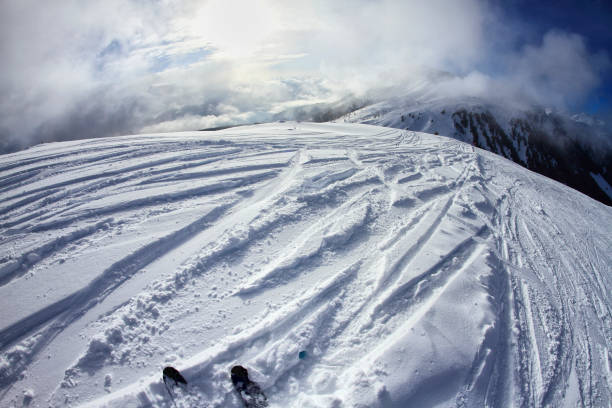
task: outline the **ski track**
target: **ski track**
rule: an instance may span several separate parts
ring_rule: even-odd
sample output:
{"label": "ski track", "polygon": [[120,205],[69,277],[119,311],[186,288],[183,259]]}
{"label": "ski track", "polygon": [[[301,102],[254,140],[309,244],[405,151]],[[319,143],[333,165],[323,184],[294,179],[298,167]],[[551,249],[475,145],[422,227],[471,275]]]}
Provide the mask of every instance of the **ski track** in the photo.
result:
{"label": "ski track", "polygon": [[[63,296],[34,287],[28,298],[50,297],[31,312],[8,318],[0,329],[0,403],[7,406],[80,406],[239,407],[239,402],[229,383],[228,369],[236,362],[247,366],[274,406],[423,406],[429,404],[463,407],[498,406],[540,407],[565,405],[567,401],[586,407],[610,406],[612,317],[609,297],[612,258],[609,209],[587,200],[579,207],[561,186],[471,146],[447,138],[373,126],[283,123],[218,131],[126,137],[50,144],[3,157],[0,163],[0,296],[29,283],[57,278],[86,256],[108,252],[110,259],[62,284]],[[189,390],[171,399],[158,377],[165,364],[176,365],[190,381]],[[604,225],[593,227],[593,216],[602,217]],[[74,342],[72,349],[61,351],[65,342]],[[122,237],[131,245],[112,245]],[[309,357],[301,360],[296,357],[304,349]]]}

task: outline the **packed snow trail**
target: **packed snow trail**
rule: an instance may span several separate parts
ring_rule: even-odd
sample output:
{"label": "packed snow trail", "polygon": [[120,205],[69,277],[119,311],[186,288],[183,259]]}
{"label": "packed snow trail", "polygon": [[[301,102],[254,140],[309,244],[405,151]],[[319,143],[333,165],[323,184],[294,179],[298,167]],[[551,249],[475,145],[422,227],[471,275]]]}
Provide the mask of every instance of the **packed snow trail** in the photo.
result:
{"label": "packed snow trail", "polygon": [[[611,308],[612,270],[612,209],[560,184],[526,170],[502,158],[445,137],[365,125],[278,123],[214,131],[132,136],[47,144],[0,158],[0,406],[68,406],[241,407],[228,373],[233,365],[244,364],[273,407],[544,406],[610,406],[612,402]],[[172,400],[161,379],[161,370],[169,364],[178,368],[190,384]]]}

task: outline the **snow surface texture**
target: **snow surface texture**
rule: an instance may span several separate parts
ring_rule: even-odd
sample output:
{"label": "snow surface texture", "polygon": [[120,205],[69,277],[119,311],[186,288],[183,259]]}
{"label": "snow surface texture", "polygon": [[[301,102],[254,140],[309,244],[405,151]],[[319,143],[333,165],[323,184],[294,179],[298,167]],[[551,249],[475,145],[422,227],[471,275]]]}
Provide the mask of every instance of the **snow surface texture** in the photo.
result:
{"label": "snow surface texture", "polygon": [[[612,273],[612,209],[579,193],[495,155],[445,137],[366,125],[282,123],[203,132],[135,136],[47,144],[0,158],[0,352],[0,406],[240,407],[228,374],[233,364],[243,364],[267,395],[272,407],[576,406],[599,407],[612,405],[611,305]],[[171,400],[160,378],[163,366],[175,365],[190,383]]]}

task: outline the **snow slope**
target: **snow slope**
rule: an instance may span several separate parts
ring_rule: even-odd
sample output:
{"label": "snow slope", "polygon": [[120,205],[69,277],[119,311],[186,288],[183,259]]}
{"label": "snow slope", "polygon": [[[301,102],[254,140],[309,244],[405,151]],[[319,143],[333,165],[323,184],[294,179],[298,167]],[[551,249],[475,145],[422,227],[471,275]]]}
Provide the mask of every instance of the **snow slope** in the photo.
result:
{"label": "snow slope", "polygon": [[[500,157],[450,138],[367,125],[278,123],[217,131],[135,136],[55,143],[0,157],[0,406],[239,407],[229,379],[229,368],[236,363],[244,364],[275,407],[529,406],[610,406],[612,402],[612,323],[611,318],[612,208]],[[160,379],[165,364],[178,367],[191,384],[172,401]]]}

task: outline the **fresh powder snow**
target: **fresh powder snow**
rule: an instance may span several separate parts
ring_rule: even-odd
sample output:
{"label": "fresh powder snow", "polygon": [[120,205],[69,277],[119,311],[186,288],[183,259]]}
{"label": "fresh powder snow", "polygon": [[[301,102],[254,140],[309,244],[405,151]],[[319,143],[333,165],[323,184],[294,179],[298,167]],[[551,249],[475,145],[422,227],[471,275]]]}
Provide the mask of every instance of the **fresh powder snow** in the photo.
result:
{"label": "fresh powder snow", "polygon": [[[221,131],[144,135],[45,144],[0,158],[0,405],[8,407],[241,407],[229,377],[232,365],[243,365],[274,407],[518,407],[567,406],[601,407],[612,406],[612,208],[500,157],[453,139],[423,133],[358,124],[312,124],[291,122],[232,128]],[[165,389],[161,372],[168,365],[178,368],[189,384],[184,388]]]}

